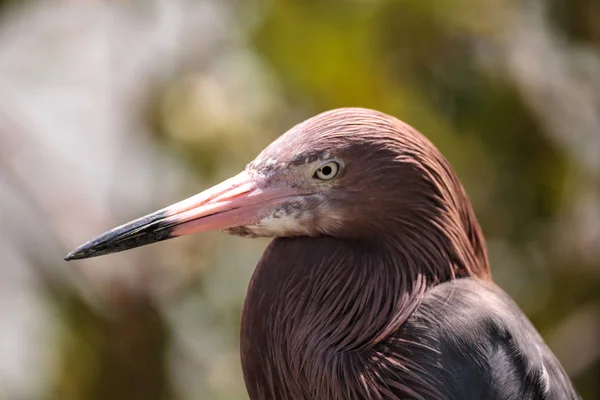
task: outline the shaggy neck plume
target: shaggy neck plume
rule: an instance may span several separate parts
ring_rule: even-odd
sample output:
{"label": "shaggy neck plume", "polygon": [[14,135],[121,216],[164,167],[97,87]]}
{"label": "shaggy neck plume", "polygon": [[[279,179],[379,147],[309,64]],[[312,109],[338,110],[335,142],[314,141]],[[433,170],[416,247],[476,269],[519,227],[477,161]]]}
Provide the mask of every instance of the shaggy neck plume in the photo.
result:
{"label": "shaggy neck plume", "polygon": [[388,362],[409,364],[411,360],[394,360],[384,355],[385,340],[402,325],[418,306],[421,298],[428,289],[449,279],[471,276],[490,279],[486,251],[481,231],[461,187],[451,185],[455,196],[465,196],[461,203],[463,209],[453,209],[452,201],[426,214],[428,219],[407,219],[391,215],[384,236],[372,239],[321,237],[277,238],[269,245],[257,267],[250,283],[242,316],[242,363],[248,390],[252,399],[289,399],[312,398],[328,399],[345,398],[353,399],[376,398],[381,394],[368,392],[379,386],[360,383],[377,380],[380,369]]}
{"label": "shaggy neck plume", "polygon": [[[375,399],[392,397],[385,393],[385,384],[371,384],[382,380],[386,370],[405,366],[408,375],[420,368],[393,349],[403,344],[396,342],[394,334],[413,313],[428,289],[454,278],[471,277],[491,279],[483,236],[465,192],[446,159],[424,136],[399,120],[371,111],[359,109],[344,109],[322,114],[295,127],[263,152],[259,159],[293,159],[292,149],[301,154],[325,155],[347,161],[347,172],[340,179],[343,190],[330,192],[326,199],[329,209],[339,214],[343,222],[331,232],[315,237],[276,238],[268,247],[258,265],[250,283],[242,315],[242,362],[247,388],[252,399]],[[329,217],[322,213],[313,226],[322,226]],[[419,385],[417,373],[413,386]]]}

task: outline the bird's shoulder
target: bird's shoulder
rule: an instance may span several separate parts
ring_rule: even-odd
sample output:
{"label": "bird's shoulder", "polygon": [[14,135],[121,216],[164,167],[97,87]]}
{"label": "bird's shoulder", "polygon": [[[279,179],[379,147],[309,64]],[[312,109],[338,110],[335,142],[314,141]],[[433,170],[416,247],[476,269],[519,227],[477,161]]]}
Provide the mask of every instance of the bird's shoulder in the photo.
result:
{"label": "bird's shoulder", "polygon": [[424,377],[424,387],[437,385],[445,390],[444,399],[577,399],[578,397],[560,364],[526,316],[509,296],[493,283],[473,278],[465,278],[444,283],[433,288],[426,293],[418,308],[402,327],[397,331],[393,341],[400,344],[397,350],[402,357],[415,357],[423,361],[419,367],[425,371],[420,376]]}

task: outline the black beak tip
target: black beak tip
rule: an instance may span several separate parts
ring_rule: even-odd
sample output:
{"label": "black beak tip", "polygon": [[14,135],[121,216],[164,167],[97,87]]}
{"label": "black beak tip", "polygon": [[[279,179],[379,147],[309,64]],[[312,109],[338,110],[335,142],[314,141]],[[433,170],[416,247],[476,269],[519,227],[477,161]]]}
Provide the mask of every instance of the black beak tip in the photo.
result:
{"label": "black beak tip", "polygon": [[65,261],[78,260],[89,258],[97,256],[111,252],[109,251],[104,251],[98,247],[98,244],[96,240],[92,240],[85,243],[77,247],[65,256],[64,259]]}
{"label": "black beak tip", "polygon": [[164,211],[160,211],[128,223],[113,229],[87,242],[76,248],[64,257],[64,261],[79,260],[119,252],[168,239],[173,238],[172,231],[172,224],[162,222],[167,215]]}
{"label": "black beak tip", "polygon": [[94,252],[89,250],[86,245],[83,245],[75,249],[65,256],[64,260],[67,261],[76,260],[81,259],[88,258],[94,255]]}

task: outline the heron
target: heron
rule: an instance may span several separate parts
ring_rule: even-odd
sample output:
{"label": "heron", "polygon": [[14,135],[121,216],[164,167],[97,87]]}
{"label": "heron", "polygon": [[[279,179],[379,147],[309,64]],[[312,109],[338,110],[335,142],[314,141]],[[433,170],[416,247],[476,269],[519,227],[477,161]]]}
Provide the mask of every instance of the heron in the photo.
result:
{"label": "heron", "polygon": [[424,135],[399,119],[371,109],[342,108],[322,113],[294,126],[267,147],[237,175],[194,196],[113,229],[73,250],[65,260],[82,259],[116,252],[201,231],[223,230],[237,236],[273,238],[260,258],[248,286],[241,317],[241,363],[247,391],[251,400],[503,399],[579,399],[578,395],[562,366],[518,305],[492,281],[484,236],[465,190],[448,161]]}

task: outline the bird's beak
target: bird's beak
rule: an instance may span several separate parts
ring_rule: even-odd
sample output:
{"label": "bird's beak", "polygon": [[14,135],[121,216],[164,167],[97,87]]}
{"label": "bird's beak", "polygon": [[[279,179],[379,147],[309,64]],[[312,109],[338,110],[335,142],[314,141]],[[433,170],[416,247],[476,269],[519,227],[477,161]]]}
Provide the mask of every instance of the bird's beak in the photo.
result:
{"label": "bird's beak", "polygon": [[289,188],[259,188],[255,180],[245,171],[235,176],[207,190],[187,199],[113,229],[82,245],[67,255],[65,260],[83,259],[121,251],[172,238],[201,231],[219,230],[256,224],[273,205],[281,202],[291,195]]}

